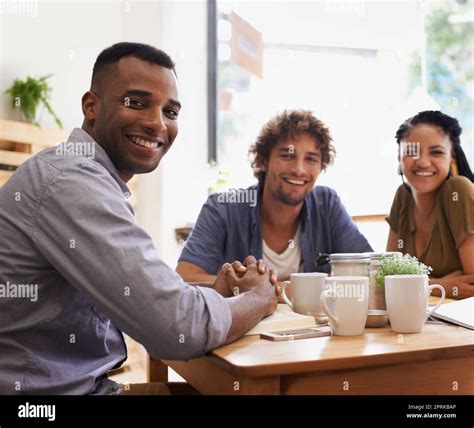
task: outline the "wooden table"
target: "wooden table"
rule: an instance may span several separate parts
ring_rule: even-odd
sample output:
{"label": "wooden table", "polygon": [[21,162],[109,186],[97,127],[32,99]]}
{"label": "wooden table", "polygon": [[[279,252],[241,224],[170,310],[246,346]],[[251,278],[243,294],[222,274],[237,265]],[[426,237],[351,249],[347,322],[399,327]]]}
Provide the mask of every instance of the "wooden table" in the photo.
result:
{"label": "wooden table", "polygon": [[336,395],[371,394],[474,394],[474,331],[452,325],[426,323],[423,333],[402,335],[393,332],[390,327],[366,329],[364,335],[349,337],[336,336],[297,340],[290,342],[273,342],[261,339],[257,336],[247,336],[229,345],[216,349],[207,356],[185,362],[165,360],[165,364],[173,369],[202,394],[319,394]]}

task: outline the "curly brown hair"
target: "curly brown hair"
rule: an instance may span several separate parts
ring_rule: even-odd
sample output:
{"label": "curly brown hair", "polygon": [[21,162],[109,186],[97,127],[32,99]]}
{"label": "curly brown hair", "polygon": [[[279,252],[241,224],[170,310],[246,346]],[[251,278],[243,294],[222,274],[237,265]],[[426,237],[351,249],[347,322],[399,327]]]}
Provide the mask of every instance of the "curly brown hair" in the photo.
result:
{"label": "curly brown hair", "polygon": [[289,138],[296,139],[303,134],[306,134],[318,141],[321,154],[322,170],[333,163],[336,152],[332,143],[332,139],[329,129],[325,126],[323,122],[316,118],[310,110],[285,110],[265,124],[259,134],[256,141],[249,149],[249,155],[251,159],[251,166],[254,172],[254,176],[262,183],[265,178],[265,172],[260,170],[258,165],[262,163],[267,164],[272,149],[279,141]]}

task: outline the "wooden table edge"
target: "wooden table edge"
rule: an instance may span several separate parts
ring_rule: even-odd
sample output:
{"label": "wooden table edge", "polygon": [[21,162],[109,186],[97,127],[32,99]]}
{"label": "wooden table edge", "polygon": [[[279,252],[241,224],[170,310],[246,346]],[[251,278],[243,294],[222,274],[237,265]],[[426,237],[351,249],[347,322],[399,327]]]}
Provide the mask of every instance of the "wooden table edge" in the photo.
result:
{"label": "wooden table edge", "polygon": [[[321,373],[375,367],[390,366],[400,364],[413,363],[426,361],[445,360],[468,357],[474,356],[474,344],[470,345],[462,345],[446,348],[437,348],[430,350],[423,350],[386,354],[381,359],[379,355],[334,359],[327,361],[316,360],[312,362],[294,362],[275,365],[264,366],[260,365],[250,366],[236,366],[226,361],[222,358],[211,353],[204,356],[200,357],[219,367],[234,376],[251,377],[259,378],[273,376],[284,376],[311,373]],[[172,368],[174,360],[161,360],[168,366]],[[187,360],[188,363],[194,360]],[[179,364],[183,361],[177,361]]]}

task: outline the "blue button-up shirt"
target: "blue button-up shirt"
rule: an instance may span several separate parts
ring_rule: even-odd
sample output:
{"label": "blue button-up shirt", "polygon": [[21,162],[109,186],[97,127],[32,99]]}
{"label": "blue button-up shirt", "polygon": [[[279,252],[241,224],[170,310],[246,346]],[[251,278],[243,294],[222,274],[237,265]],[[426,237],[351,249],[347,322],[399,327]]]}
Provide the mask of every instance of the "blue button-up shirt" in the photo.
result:
{"label": "blue button-up shirt", "polygon": [[0,191],[0,394],[111,394],[120,392],[119,386],[105,377],[110,369],[120,366],[127,356],[122,331],[143,344],[152,355],[159,358],[186,359],[202,355],[224,342],[231,324],[231,313],[227,301],[212,289],[189,286],[161,260],[150,237],[136,222],[132,208],[127,199],[130,193],[107,154],[84,130],[74,129],[65,147],[47,149],[23,164]]}
{"label": "blue button-up shirt", "polygon": [[[247,255],[252,255],[258,259],[262,258],[263,250],[260,212],[262,193],[262,187],[257,184],[246,189],[232,190],[227,195],[216,193],[209,196],[200,213],[197,221],[178,260],[196,264],[210,274],[216,274],[223,263],[238,260],[242,261]],[[365,252],[373,251],[365,237],[361,234],[342,204],[336,192],[326,186],[316,186],[305,198],[300,216],[301,230],[300,241],[304,272],[329,271],[329,265],[318,266],[317,260],[320,254]],[[253,198],[254,193],[257,197]]]}

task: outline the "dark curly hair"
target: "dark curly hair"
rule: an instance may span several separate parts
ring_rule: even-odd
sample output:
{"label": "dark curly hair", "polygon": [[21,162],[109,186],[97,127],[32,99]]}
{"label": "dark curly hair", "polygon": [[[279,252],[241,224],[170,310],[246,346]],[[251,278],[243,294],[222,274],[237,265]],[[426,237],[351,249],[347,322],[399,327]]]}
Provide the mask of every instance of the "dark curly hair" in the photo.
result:
{"label": "dark curly hair", "polygon": [[323,122],[316,118],[311,111],[305,110],[285,110],[265,124],[259,134],[255,143],[250,147],[249,152],[251,159],[251,166],[254,172],[254,175],[262,184],[265,179],[265,172],[260,170],[258,165],[261,163],[267,164],[272,148],[280,141],[288,138],[296,139],[303,134],[306,134],[318,141],[321,154],[322,170],[325,170],[327,166],[333,163],[335,155],[335,151],[329,129],[325,126]]}
{"label": "dark curly hair", "polygon": [[423,111],[406,120],[399,128],[396,133],[396,140],[398,145],[405,138],[416,125],[423,124],[433,125],[441,129],[444,134],[448,136],[452,144],[452,152],[457,164],[459,175],[465,176],[473,182],[474,182],[473,175],[464,152],[461,147],[460,136],[462,132],[462,129],[457,119],[451,117],[439,111]]}

